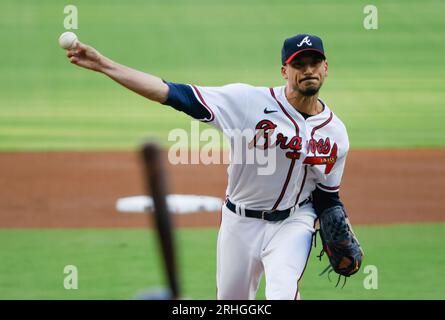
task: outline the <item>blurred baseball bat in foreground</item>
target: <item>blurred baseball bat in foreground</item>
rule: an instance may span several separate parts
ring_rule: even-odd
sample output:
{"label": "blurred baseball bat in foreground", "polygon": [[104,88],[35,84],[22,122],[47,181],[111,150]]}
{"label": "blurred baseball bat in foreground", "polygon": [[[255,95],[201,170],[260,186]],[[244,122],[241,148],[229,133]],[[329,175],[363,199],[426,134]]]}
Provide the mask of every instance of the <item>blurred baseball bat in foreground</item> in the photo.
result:
{"label": "blurred baseball bat in foreground", "polygon": [[154,300],[159,299],[179,299],[180,293],[176,265],[172,227],[170,215],[167,208],[166,197],[167,193],[165,173],[162,162],[160,148],[156,143],[147,143],[143,145],[142,152],[145,168],[146,187],[148,192],[151,192],[154,204],[154,220],[164,261],[171,296],[165,295],[162,297],[153,297]]}

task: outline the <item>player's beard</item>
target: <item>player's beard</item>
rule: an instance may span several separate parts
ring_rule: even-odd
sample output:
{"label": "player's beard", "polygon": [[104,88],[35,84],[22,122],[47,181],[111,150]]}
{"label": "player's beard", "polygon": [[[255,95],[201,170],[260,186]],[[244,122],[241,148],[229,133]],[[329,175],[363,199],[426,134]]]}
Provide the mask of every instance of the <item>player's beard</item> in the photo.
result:
{"label": "player's beard", "polygon": [[303,89],[302,88],[298,88],[298,92],[302,95],[308,97],[316,95],[318,93],[321,86],[311,86]]}

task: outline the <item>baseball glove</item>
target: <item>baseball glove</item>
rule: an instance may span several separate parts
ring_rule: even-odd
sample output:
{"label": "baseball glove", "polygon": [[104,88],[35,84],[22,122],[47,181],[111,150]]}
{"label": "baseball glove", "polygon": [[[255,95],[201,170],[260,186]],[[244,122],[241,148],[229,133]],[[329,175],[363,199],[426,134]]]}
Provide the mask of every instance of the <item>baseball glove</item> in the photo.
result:
{"label": "baseball glove", "polygon": [[334,271],[340,275],[337,284],[337,286],[341,276],[349,277],[357,272],[361,265],[363,257],[363,251],[353,231],[348,219],[342,206],[334,206],[323,211],[319,218],[320,229],[319,231],[323,246],[322,251],[319,256],[320,260],[325,251],[328,256],[330,265],[322,274],[329,270],[329,272]]}

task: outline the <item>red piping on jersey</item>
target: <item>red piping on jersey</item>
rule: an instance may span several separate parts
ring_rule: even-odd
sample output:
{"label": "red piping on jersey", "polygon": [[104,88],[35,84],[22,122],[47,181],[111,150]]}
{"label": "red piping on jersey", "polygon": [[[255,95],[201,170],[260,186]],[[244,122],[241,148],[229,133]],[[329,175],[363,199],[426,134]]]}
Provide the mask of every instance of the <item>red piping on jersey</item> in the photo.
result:
{"label": "red piping on jersey", "polygon": [[302,182],[299,193],[298,193],[295,204],[296,206],[299,201],[299,199],[304,187],[307,175],[307,166],[305,166],[304,169],[304,174]]}
{"label": "red piping on jersey", "polygon": [[315,133],[315,131],[327,125],[333,118],[333,114],[334,113],[330,112],[330,116],[329,117],[326,121],[319,125],[313,128],[311,134],[311,138],[312,140]]}
{"label": "red piping on jersey", "polygon": [[300,135],[299,134],[299,127],[295,121],[288,113],[283,106],[276,97],[274,92],[273,89],[274,88],[269,88],[272,96],[276,101],[280,107],[281,109],[285,114],[291,121],[294,125],[296,129],[296,136]]}
{"label": "red piping on jersey", "polygon": [[210,122],[214,120],[214,114],[212,110],[207,104],[203,98],[200,92],[196,86],[192,85],[191,85],[194,90],[196,93],[198,97],[201,102],[211,114],[211,115],[210,119],[201,120],[204,122]]}
{"label": "red piping on jersey", "polygon": [[292,159],[289,169],[284,185],[280,194],[279,197],[271,210],[275,210],[277,208],[283,197],[287,188],[288,182],[289,184],[290,179],[296,159]]}
{"label": "red piping on jersey", "polygon": [[317,185],[322,188],[328,190],[334,191],[339,189],[340,187],[340,185],[338,186],[331,187],[323,185],[324,184],[318,183]]}
{"label": "red piping on jersey", "polygon": [[[295,164],[296,159],[292,159],[286,179],[280,194],[276,202],[271,210],[275,210],[277,208],[283,197],[287,188],[288,184],[289,183],[292,171]],[[299,134],[299,128],[297,124],[293,118],[289,115],[282,105],[278,100],[275,95],[273,88],[269,88],[271,94],[283,112],[291,121],[294,125],[296,130],[296,136],[300,135]]]}

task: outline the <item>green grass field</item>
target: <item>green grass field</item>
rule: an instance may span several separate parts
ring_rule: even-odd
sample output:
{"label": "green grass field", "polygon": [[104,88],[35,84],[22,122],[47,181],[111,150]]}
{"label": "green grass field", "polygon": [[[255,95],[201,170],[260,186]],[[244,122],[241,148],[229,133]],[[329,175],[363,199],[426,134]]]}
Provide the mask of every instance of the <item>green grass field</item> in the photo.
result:
{"label": "green grass field", "polygon": [[[132,299],[142,288],[159,287],[165,284],[155,236],[150,231],[143,230],[0,230],[0,299]],[[303,299],[445,299],[445,279],[443,272],[445,257],[441,254],[445,231],[445,224],[407,225],[355,227],[357,234],[363,244],[366,255],[362,271],[349,280],[343,289],[334,287],[336,276],[330,284],[327,278],[317,276],[328,263],[325,257],[321,263],[316,257],[320,248],[313,248],[310,261],[301,284]],[[215,252],[217,231],[213,229],[187,229],[178,231],[177,236],[181,280],[186,298],[193,299],[215,299]],[[66,290],[63,286],[65,265],[75,265],[78,270],[78,290]],[[378,271],[378,288],[374,290],[365,289],[363,285],[366,275],[363,271],[367,265],[375,265]],[[264,285],[258,293],[258,299],[264,299]]]}
{"label": "green grass field", "polygon": [[[445,132],[442,123],[445,118],[444,104],[445,66],[441,61],[445,51],[445,24],[443,20],[444,2],[439,0],[417,1],[372,1],[378,8],[379,30],[365,30],[363,25],[365,1],[319,1],[303,4],[290,0],[270,2],[266,0],[190,1],[84,1],[69,1],[78,7],[79,23],[77,33],[81,40],[94,46],[113,59],[172,81],[214,86],[237,82],[266,86],[283,85],[279,71],[281,46],[284,38],[300,32],[319,34],[324,40],[330,66],[330,74],[321,95],[347,125],[352,147],[410,147],[445,146]],[[2,2],[0,35],[4,48],[0,62],[0,150],[63,150],[134,149],[143,137],[157,137],[166,145],[169,129],[190,127],[189,118],[167,107],[155,104],[121,88],[101,75],[79,69],[69,64],[57,43],[58,35],[63,32],[64,2],[52,0],[20,1],[7,0]]]}

